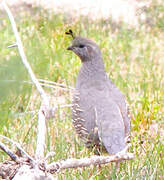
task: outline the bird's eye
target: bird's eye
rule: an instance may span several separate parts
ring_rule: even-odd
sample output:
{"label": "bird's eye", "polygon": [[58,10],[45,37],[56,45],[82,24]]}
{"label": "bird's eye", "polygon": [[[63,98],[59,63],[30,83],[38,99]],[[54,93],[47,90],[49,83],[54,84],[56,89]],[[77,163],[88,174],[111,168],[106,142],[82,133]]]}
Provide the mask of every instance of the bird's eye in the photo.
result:
{"label": "bird's eye", "polygon": [[81,45],[80,43],[79,48],[84,48],[85,47],[82,43]]}

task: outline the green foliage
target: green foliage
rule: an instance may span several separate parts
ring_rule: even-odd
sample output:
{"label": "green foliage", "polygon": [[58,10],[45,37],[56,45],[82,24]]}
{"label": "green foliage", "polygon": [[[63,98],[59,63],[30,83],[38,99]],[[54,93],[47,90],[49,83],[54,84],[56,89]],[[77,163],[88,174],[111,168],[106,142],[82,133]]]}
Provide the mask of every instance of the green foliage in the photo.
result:
{"label": "green foliage", "polygon": [[[75,169],[65,170],[57,175],[59,179],[94,179],[98,180],[105,179],[162,179],[163,175],[163,162],[162,158],[163,146],[162,142],[164,109],[163,105],[164,89],[163,85],[164,83],[164,63],[163,59],[164,55],[163,36],[164,38],[164,26],[162,13],[164,8],[164,4],[159,6],[153,5],[147,13],[149,17],[153,16],[153,24],[145,24],[139,25],[138,31],[134,28],[121,24],[117,27],[113,28],[113,24],[107,21],[91,22],[87,19],[82,18],[73,22],[65,15],[53,15],[38,9],[34,10],[32,19],[28,14],[17,19],[17,24],[27,58],[32,68],[38,79],[44,79],[66,84],[70,86],[74,86],[76,77],[81,64],[77,57],[66,49],[71,42],[70,38],[64,34],[70,27],[78,34],[89,37],[97,42],[101,48],[107,73],[114,82],[124,93],[130,106],[132,116],[131,129],[131,146],[130,151],[136,154],[135,160],[121,163],[119,172],[115,169],[115,164],[105,165],[101,167],[88,167],[80,169]],[[0,25],[1,49],[0,60],[0,134],[3,134],[22,144],[25,150],[33,156],[36,144],[37,112],[40,106],[40,97],[34,86],[30,82],[29,76],[21,61],[17,48],[8,49],[7,46],[14,43],[15,39],[8,20],[5,16]],[[72,126],[69,108],[59,108],[56,113],[56,118],[48,121],[47,151],[53,151],[57,154],[50,161],[57,161],[71,157],[78,158],[94,155],[92,150],[86,149],[77,136]],[[45,88],[46,92],[51,95],[51,101],[55,104],[65,104],[70,103],[71,95],[66,91],[50,88]],[[0,160],[2,161],[6,158],[4,153],[0,152]]]}

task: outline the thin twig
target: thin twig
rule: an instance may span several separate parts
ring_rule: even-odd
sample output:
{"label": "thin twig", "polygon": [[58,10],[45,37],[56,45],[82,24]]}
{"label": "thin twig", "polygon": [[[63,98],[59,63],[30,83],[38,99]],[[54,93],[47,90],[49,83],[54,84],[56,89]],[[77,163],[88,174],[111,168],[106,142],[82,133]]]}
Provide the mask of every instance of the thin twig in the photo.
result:
{"label": "thin twig", "polygon": [[47,83],[59,86],[71,89],[71,90],[75,90],[76,89],[70,86],[64,85],[66,84],[57,83],[52,81],[40,79],[38,79],[40,82]]}
{"label": "thin twig", "polygon": [[7,83],[12,83],[10,82],[16,83],[14,82],[21,83],[25,83],[32,84],[34,83],[30,81],[26,81],[12,80],[0,80],[0,82]]}
{"label": "thin twig", "polygon": [[39,112],[39,108],[38,110],[28,111],[23,112],[19,113],[13,113],[12,115],[15,117],[25,116],[27,114],[35,114]]}
{"label": "thin twig", "polygon": [[71,91],[73,89],[66,88],[59,86],[55,86],[50,84],[40,83],[40,85],[47,87],[49,87],[55,89],[60,89],[66,91]]}
{"label": "thin twig", "polygon": [[[49,87],[55,89],[60,89],[66,91],[70,91],[75,90],[68,87],[67,89],[67,86],[63,86],[55,82],[54,81],[54,85],[45,83],[38,83],[42,86]],[[2,82],[15,82],[22,83],[35,84],[33,82],[29,81],[24,81],[10,80],[0,80]],[[54,86],[55,85],[57,86]]]}
{"label": "thin twig", "polygon": [[49,158],[55,156],[56,153],[54,152],[48,152],[48,153],[44,159],[45,161]]}
{"label": "thin twig", "polygon": [[0,149],[2,149],[5,153],[6,151],[7,155],[9,155],[12,160],[18,163],[19,163],[19,157],[15,154],[8,148],[4,145],[6,144],[3,144],[1,141],[0,144]]}
{"label": "thin twig", "polygon": [[69,107],[70,108],[74,105],[72,104],[67,104],[63,105],[59,105],[60,108],[66,108]]}
{"label": "thin twig", "polygon": [[5,136],[1,135],[0,136],[0,137],[10,142],[18,148],[21,152],[25,154],[27,158],[28,158],[33,162],[35,163],[35,161],[31,156],[26,153],[20,145],[20,144],[16,142]]}
{"label": "thin twig", "polygon": [[18,47],[17,46],[17,44],[11,44],[13,45],[9,45],[8,48]]}
{"label": "thin twig", "polygon": [[[29,114],[34,114],[39,112],[39,109],[38,109],[31,111],[27,111],[19,113],[17,113],[11,114],[15,117],[24,116],[24,115]],[[57,107],[62,108],[70,108],[74,105],[70,104],[66,104],[64,105],[58,105]],[[53,110],[57,108],[56,107],[53,108],[50,109],[53,111],[53,112],[51,113],[55,114],[53,113],[55,111]]]}

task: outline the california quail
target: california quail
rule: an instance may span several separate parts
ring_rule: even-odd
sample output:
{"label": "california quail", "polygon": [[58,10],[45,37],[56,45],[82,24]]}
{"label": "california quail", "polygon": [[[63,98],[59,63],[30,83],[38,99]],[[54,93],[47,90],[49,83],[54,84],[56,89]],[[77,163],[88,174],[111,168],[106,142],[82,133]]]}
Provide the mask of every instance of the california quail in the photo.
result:
{"label": "california quail", "polygon": [[84,141],[87,147],[97,146],[103,145],[109,154],[115,154],[120,151],[124,149],[126,145],[125,138],[129,134],[130,128],[130,121],[128,109],[126,104],[124,95],[120,91],[108,77],[105,71],[102,57],[101,52],[97,44],[90,40],[79,36],[74,36],[72,30],[68,30],[70,31],[65,33],[72,35],[73,39],[72,45],[67,48],[67,50],[71,50],[78,56],[79,56],[82,62],[82,66],[78,74],[76,84],[76,92],[74,95],[73,100],[72,117],[74,126],[76,131],[79,135]]}

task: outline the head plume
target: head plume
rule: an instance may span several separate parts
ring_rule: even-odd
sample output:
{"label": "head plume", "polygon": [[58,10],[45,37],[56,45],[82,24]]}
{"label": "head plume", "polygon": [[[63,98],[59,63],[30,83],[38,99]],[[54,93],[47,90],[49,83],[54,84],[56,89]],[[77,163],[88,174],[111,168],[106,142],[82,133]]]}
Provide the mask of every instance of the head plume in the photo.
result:
{"label": "head plume", "polygon": [[70,28],[69,31],[65,32],[65,34],[70,35],[71,35],[74,40],[75,38],[75,37],[73,32]]}

